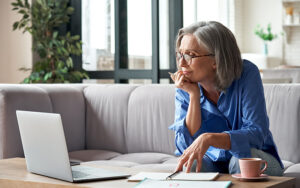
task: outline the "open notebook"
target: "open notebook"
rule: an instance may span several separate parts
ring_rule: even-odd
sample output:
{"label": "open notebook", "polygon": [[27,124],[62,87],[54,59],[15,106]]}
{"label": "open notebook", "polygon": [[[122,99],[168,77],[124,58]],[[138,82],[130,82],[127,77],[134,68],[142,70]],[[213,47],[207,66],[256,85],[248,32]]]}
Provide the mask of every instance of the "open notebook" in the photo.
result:
{"label": "open notebook", "polygon": [[231,185],[231,181],[165,181],[149,179],[145,179],[134,187],[135,188],[156,188],[154,187],[161,188],[168,188],[172,187],[181,188],[205,188],[209,187],[218,188],[227,188]]}
{"label": "open notebook", "polygon": [[128,181],[133,182],[138,182],[143,180],[146,178],[148,178],[154,180],[179,180],[202,181],[209,181],[213,180],[217,177],[219,173],[202,173],[204,172],[198,173],[188,173],[180,171],[181,172],[170,173],[166,173],[148,172],[141,172],[129,178]]}

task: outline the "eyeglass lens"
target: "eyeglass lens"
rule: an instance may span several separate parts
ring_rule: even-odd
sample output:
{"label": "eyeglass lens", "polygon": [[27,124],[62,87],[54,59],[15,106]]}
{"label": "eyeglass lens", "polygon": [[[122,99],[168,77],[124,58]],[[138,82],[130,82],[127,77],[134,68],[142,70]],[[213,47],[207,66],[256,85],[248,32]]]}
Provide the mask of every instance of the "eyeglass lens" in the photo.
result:
{"label": "eyeglass lens", "polygon": [[182,57],[185,61],[185,62],[189,63],[191,61],[192,57],[190,55],[186,54],[182,54],[178,52],[176,52],[176,57],[177,61],[181,61],[180,60]]}

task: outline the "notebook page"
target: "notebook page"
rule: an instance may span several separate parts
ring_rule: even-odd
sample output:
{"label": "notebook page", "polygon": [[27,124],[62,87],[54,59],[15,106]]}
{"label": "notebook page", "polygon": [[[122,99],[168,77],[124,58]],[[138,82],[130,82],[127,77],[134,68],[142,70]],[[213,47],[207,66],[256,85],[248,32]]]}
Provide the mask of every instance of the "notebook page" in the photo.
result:
{"label": "notebook page", "polygon": [[136,182],[144,180],[146,178],[152,179],[155,180],[166,180],[166,178],[171,174],[169,173],[165,173],[149,172],[141,172],[137,174],[132,176],[127,180],[131,182]]}
{"label": "notebook page", "polygon": [[188,173],[184,172],[179,172],[179,173],[175,175],[170,179],[175,180],[189,180],[193,181],[198,180],[205,180],[210,181],[208,180],[213,180],[217,177],[219,173],[203,173],[205,172],[195,173],[192,172]]}

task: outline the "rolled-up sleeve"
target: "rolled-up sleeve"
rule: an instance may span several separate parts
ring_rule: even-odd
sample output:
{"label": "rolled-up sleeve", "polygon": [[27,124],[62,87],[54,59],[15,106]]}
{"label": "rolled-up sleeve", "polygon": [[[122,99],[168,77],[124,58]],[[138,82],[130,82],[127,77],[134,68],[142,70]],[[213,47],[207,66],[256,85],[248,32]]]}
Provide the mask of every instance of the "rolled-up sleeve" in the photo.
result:
{"label": "rolled-up sleeve", "polygon": [[176,155],[181,155],[187,147],[193,143],[194,139],[194,138],[189,132],[186,126],[185,121],[188,108],[189,101],[187,101],[188,99],[185,92],[180,89],[176,88],[175,101],[175,118],[174,123],[170,126],[169,127],[170,130],[174,130],[175,132],[175,144],[177,149],[175,152]]}
{"label": "rolled-up sleeve", "polygon": [[242,79],[240,84],[241,90],[241,101],[240,99],[241,106],[241,110],[239,115],[240,119],[240,123],[234,127],[229,131],[224,131],[230,135],[231,145],[230,151],[233,156],[240,158],[247,157],[251,157],[251,148],[263,149],[262,148],[264,144],[264,140],[269,132],[268,133],[269,126],[269,122],[266,109],[263,87],[259,72],[256,66],[253,66],[246,76]]}

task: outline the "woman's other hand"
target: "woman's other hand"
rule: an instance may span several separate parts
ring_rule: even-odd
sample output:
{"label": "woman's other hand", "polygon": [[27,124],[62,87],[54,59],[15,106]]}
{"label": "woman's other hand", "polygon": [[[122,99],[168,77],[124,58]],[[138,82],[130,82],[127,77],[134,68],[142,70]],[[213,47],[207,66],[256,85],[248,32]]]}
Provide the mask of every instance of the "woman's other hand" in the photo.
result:
{"label": "woman's other hand", "polygon": [[198,84],[198,83],[191,82],[189,79],[184,76],[183,71],[180,70],[174,73],[171,73],[169,72],[171,78],[175,84],[176,87],[184,90],[189,93],[189,95],[199,96],[200,94],[200,90]]}
{"label": "woman's other hand", "polygon": [[195,159],[197,162],[196,172],[200,172],[200,171],[202,164],[202,159],[208,149],[210,145],[209,140],[209,133],[204,133],[197,138],[184,152],[179,159],[176,171],[182,171],[183,167],[183,164],[186,168],[186,172],[189,173],[191,170],[192,165]]}
{"label": "woman's other hand", "polygon": [[187,168],[186,167],[186,172],[190,172],[194,160],[197,160],[197,163],[196,172],[200,172],[200,170],[202,165],[202,161],[203,157],[210,146],[227,150],[231,150],[231,143],[229,134],[225,133],[203,133],[187,148],[179,159],[176,171],[182,171],[183,166],[184,164]]}

